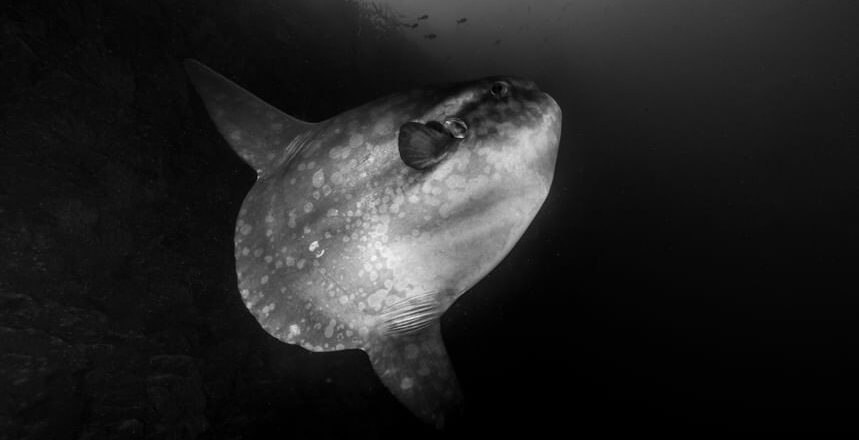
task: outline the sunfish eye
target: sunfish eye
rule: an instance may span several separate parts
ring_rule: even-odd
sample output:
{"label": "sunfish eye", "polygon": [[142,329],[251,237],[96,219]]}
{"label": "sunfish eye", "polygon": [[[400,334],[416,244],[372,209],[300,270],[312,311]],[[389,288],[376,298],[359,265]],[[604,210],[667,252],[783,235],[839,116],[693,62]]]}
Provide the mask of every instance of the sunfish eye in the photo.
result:
{"label": "sunfish eye", "polygon": [[491,86],[490,91],[495,98],[503,98],[509,95],[509,86],[506,82],[502,81],[497,81]]}
{"label": "sunfish eye", "polygon": [[468,127],[466,123],[462,120],[458,118],[451,117],[446,119],[443,124],[445,128],[451,136],[457,139],[462,139],[466,136],[468,131]]}

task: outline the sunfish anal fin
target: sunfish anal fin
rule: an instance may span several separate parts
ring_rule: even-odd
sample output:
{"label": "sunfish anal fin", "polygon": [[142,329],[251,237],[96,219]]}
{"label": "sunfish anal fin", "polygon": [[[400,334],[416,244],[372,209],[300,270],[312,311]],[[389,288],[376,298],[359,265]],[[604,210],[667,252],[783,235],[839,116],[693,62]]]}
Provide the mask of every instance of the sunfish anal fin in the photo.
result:
{"label": "sunfish anal fin", "polygon": [[414,414],[423,421],[442,429],[447,424],[461,416],[463,406],[461,393],[455,373],[444,346],[442,338],[440,321],[434,318],[431,322],[412,331],[387,334],[381,333],[377,339],[371,340],[366,349],[375,371],[389,391]]}
{"label": "sunfish anal fin", "polygon": [[196,60],[186,59],[184,66],[194,86],[203,100],[209,114],[219,131],[235,152],[261,176],[289,161],[302,147],[305,139],[316,124],[305,122],[287,115]]}

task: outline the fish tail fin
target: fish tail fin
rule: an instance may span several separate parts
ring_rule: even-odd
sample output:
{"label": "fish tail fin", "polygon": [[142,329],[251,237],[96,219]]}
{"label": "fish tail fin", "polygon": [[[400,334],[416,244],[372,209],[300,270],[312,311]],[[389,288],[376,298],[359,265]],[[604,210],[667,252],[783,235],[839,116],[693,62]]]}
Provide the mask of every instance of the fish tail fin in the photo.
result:
{"label": "fish tail fin", "polygon": [[423,421],[441,429],[461,417],[463,409],[463,399],[455,373],[443,343],[440,323],[437,319],[433,324],[412,333],[397,335],[382,335],[371,341],[366,349],[375,371],[389,391],[414,414]]}
{"label": "fish tail fin", "polygon": [[195,88],[202,99],[210,116],[221,134],[237,154],[261,176],[287,162],[298,153],[315,124],[299,120],[282,112],[198,61],[191,59],[186,59],[183,64]]}

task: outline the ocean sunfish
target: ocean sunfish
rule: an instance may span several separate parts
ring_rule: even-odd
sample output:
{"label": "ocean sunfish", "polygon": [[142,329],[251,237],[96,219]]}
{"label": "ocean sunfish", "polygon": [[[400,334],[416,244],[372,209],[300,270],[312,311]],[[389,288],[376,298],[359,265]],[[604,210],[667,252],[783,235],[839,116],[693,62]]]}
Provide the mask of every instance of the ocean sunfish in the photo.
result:
{"label": "ocean sunfish", "polygon": [[238,288],[245,305],[269,335],[312,351],[364,349],[384,386],[419,418],[440,428],[462,409],[461,392],[442,340],[439,317],[459,297],[493,269],[521,237],[548,194],[553,177],[561,129],[561,110],[555,101],[530,81],[511,77],[492,77],[474,81],[436,86],[384,97],[315,124],[288,116],[195,60],[186,60],[185,67],[218,130],[237,154],[257,172],[257,180],[244,200],[236,222],[235,251]]}

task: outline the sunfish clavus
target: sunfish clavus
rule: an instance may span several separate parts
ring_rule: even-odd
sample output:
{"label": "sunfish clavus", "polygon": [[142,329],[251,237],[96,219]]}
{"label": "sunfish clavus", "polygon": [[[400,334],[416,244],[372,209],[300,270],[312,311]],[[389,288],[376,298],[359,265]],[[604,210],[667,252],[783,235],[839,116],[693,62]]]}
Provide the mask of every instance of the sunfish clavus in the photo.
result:
{"label": "sunfish clavus", "polygon": [[420,419],[439,427],[461,408],[461,393],[442,340],[439,317],[454,301],[495,267],[519,239],[547,196],[553,177],[561,126],[561,110],[555,101],[532,82],[512,77],[496,77],[426,88],[384,97],[316,124],[290,117],[198,62],[188,59],[184,65],[218,130],[241,158],[257,171],[257,180],[243,202],[236,224],[235,253],[240,297],[267,333],[287,343],[296,344],[313,351],[364,349],[383,384]]}

